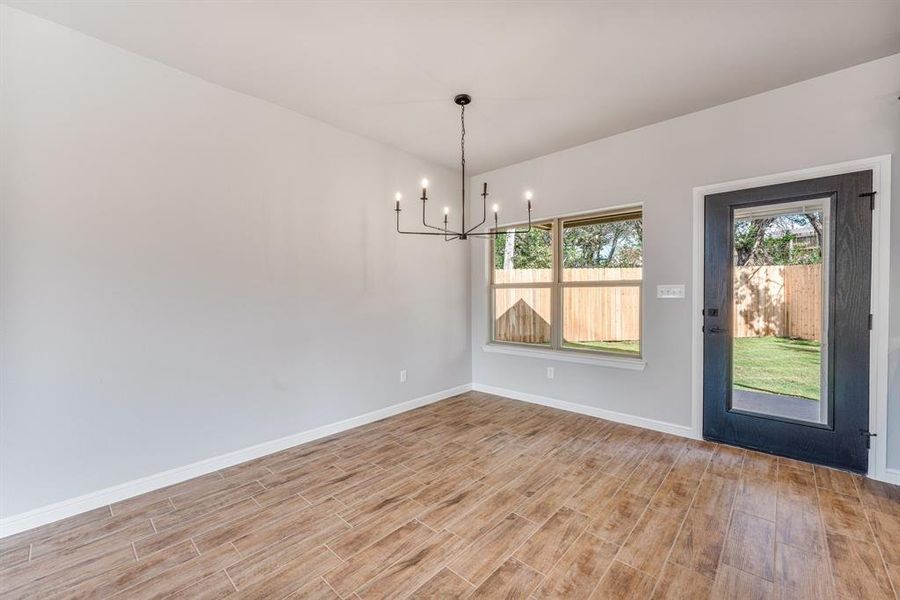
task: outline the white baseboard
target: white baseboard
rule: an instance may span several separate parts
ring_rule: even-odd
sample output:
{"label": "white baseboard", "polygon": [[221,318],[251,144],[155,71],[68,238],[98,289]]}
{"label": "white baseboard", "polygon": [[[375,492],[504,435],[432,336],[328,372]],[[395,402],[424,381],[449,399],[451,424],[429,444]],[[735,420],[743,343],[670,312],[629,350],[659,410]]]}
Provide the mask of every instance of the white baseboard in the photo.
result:
{"label": "white baseboard", "polygon": [[0,519],[0,538],[50,523],[151,491],[184,481],[263,456],[373,422],[472,390],[471,384],[465,384],[417,398],[348,419],[270,441],[114,486],[18,514]]}
{"label": "white baseboard", "polygon": [[872,477],[884,482],[900,486],[900,469],[886,468],[883,477]]}
{"label": "white baseboard", "polygon": [[[461,385],[394,405],[355,417],[309,430],[159,473],[15,515],[0,519],[0,538],[50,523],[132,497],[305,443],[370,423],[472,390],[509,398],[688,438],[697,439],[692,427],[675,424],[489,385],[473,383]],[[900,485],[900,469],[887,468],[882,477],[869,476],[885,482]]]}
{"label": "white baseboard", "polygon": [[[477,383],[473,383],[471,389],[478,391],[522,401],[595,417],[693,439],[703,439],[696,435],[693,428],[598,408],[504,388]],[[871,468],[867,476],[872,479],[900,486],[900,469],[886,468],[881,475]]]}
{"label": "white baseboard", "polygon": [[566,411],[590,416],[688,438],[696,438],[692,427],[679,425],[618,412],[532,394],[524,392],[477,383],[472,383],[473,390],[492,394],[526,402],[554,408]]}

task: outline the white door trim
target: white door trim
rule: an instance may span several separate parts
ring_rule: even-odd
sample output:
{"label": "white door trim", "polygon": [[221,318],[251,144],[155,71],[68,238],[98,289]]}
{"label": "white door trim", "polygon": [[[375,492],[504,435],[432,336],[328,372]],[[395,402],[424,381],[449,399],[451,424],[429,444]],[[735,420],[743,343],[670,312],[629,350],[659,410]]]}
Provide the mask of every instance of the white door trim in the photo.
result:
{"label": "white door trim", "polygon": [[693,188],[693,226],[692,363],[692,433],[698,439],[702,438],[703,338],[701,334],[704,280],[704,196],[711,194],[867,170],[873,170],[873,189],[876,193],[873,223],[871,311],[873,315],[873,326],[870,338],[870,431],[876,433],[871,445],[868,476],[874,479],[900,484],[896,470],[887,469],[887,438],[888,353],[889,343],[888,318],[889,314],[891,171],[891,154],[698,187]]}

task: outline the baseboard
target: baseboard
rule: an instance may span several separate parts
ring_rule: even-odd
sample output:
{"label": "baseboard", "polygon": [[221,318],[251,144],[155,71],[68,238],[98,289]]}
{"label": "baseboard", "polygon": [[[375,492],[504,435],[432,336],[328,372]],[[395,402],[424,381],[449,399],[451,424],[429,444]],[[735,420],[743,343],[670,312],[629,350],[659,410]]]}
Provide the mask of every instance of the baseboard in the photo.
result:
{"label": "baseboard", "polygon": [[0,519],[0,538],[31,529],[151,491],[184,481],[263,456],[373,422],[466,392],[473,388],[469,383],[454,387],[351,418],[207,459],[42,507]]}
{"label": "baseboard", "polygon": [[[355,417],[256,445],[83,495],[8,517],[0,519],[0,538],[53,522],[199,476],[376,421],[445,399],[472,390],[617,422],[688,438],[696,439],[693,429],[689,427],[514,390],[483,384],[474,383],[461,385],[387,407]],[[900,469],[887,468],[882,477],[869,476],[885,482],[900,485]]]}
{"label": "baseboard", "polygon": [[[513,399],[604,419],[693,439],[700,439],[695,434],[693,428],[608,410],[499,387],[483,384],[473,383],[470,389]],[[872,479],[900,486],[900,469],[887,468],[880,476],[872,470],[866,475]]]}
{"label": "baseboard", "polygon": [[872,477],[875,479],[888,483],[900,486],[900,469],[885,468],[883,477]]}
{"label": "baseboard", "polygon": [[526,402],[599,418],[683,437],[695,438],[693,429],[689,427],[623,413],[546,397],[524,392],[477,383],[472,383],[473,390],[492,394]]}

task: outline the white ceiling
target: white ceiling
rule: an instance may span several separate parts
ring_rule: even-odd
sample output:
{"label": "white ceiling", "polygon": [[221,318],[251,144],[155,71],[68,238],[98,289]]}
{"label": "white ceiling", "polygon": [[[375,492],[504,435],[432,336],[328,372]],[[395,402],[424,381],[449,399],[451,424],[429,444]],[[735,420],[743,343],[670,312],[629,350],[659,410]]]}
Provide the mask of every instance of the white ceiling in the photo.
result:
{"label": "white ceiling", "polygon": [[258,97],[454,168],[458,163],[458,109],[450,102],[455,92],[471,92],[475,102],[467,111],[467,168],[474,174],[900,52],[900,0],[629,2],[364,2],[71,0],[67,1],[15,0],[6,3],[219,84]]}

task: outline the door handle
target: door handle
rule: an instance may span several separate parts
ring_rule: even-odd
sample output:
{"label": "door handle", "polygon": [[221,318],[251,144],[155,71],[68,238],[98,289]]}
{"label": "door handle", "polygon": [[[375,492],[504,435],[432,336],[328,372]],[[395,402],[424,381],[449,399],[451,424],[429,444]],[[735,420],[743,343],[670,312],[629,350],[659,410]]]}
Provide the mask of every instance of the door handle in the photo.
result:
{"label": "door handle", "polygon": [[716,327],[712,327],[708,329],[704,326],[703,331],[706,333],[714,334],[723,333],[727,332],[727,330],[722,328]]}

